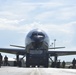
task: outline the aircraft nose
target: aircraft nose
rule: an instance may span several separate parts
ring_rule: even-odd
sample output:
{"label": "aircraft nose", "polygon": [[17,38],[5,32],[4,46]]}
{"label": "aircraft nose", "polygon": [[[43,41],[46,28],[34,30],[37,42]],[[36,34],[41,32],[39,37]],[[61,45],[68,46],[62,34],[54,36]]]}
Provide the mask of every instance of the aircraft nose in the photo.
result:
{"label": "aircraft nose", "polygon": [[43,41],[43,37],[39,36],[35,36],[34,38],[33,36],[33,41],[36,42],[42,42]]}
{"label": "aircraft nose", "polygon": [[43,39],[41,37],[37,36],[33,38],[33,43],[31,44],[35,47],[33,48],[40,48],[41,47],[43,43]]}

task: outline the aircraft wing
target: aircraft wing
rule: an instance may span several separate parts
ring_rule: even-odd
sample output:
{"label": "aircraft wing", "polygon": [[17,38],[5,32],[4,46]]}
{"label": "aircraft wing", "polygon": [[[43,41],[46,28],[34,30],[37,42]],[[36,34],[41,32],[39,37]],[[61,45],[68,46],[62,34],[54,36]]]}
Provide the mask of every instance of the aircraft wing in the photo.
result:
{"label": "aircraft wing", "polygon": [[57,55],[58,56],[71,55],[76,55],[76,51],[48,51],[48,54],[51,56]]}
{"label": "aircraft wing", "polygon": [[8,53],[15,54],[24,55],[26,53],[25,49],[18,49],[6,48],[0,48],[0,52]]}
{"label": "aircraft wing", "polygon": [[53,47],[51,48],[48,49],[57,49],[66,48],[64,47]]}

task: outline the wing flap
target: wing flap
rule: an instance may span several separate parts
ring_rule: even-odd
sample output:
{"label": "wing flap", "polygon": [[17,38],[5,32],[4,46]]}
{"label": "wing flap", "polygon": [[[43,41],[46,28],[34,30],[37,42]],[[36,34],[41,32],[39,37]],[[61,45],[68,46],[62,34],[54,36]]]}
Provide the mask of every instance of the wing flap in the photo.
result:
{"label": "wing flap", "polygon": [[8,53],[15,54],[24,55],[26,53],[25,49],[18,49],[6,48],[0,48],[0,52]]}
{"label": "wing flap", "polygon": [[56,55],[60,56],[69,55],[76,55],[76,51],[48,51],[48,55],[49,54],[52,56]]}

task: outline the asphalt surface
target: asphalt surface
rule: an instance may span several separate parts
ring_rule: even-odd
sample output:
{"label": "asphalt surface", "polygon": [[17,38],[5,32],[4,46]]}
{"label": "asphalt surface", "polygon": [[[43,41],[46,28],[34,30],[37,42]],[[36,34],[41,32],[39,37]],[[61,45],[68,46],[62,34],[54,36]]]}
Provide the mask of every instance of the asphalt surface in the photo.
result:
{"label": "asphalt surface", "polygon": [[76,69],[67,69],[53,68],[25,68],[11,67],[1,67],[0,70],[0,75],[68,75],[66,74],[71,75],[76,75]]}

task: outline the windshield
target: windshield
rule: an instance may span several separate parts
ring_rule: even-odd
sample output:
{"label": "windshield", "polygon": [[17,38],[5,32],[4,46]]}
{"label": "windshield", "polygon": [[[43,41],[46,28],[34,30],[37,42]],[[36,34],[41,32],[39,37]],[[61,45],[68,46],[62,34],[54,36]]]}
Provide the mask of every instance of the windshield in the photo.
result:
{"label": "windshield", "polygon": [[38,32],[33,32],[32,35],[32,37],[36,37],[36,36],[40,37],[44,37],[45,35],[42,33],[40,32],[36,33]]}

